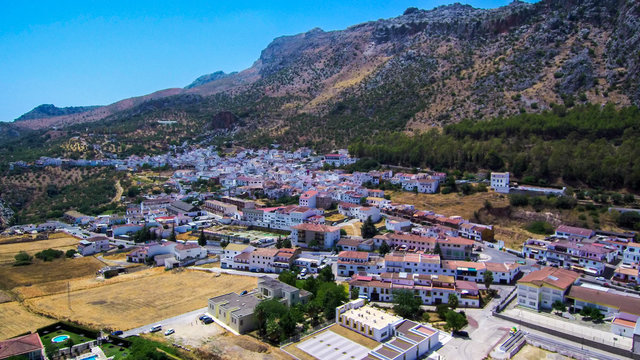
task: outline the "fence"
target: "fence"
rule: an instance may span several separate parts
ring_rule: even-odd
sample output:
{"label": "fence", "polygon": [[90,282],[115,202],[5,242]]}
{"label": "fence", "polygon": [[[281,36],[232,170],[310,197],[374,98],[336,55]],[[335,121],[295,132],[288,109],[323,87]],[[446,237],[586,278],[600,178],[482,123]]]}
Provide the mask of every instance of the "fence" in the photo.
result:
{"label": "fence", "polygon": [[280,343],[280,348],[284,347],[293,343],[299,342],[304,337],[312,335],[325,329],[329,327],[335,323],[333,320],[328,322],[323,323],[309,329],[303,333],[297,334],[284,341]]}
{"label": "fence", "polygon": [[495,312],[493,315],[499,318],[539,331],[576,343],[577,343],[628,358],[640,360],[640,354],[635,354],[628,350],[618,347],[614,344],[608,344],[602,338],[600,342],[593,338],[583,337],[574,335],[565,329],[556,330],[543,325],[549,325],[547,324],[539,324],[529,321]]}
{"label": "fence", "polygon": [[512,301],[517,297],[517,287],[513,287],[513,289],[503,298],[501,300],[494,308],[492,311],[494,314],[500,312],[506,308],[510,303]]}

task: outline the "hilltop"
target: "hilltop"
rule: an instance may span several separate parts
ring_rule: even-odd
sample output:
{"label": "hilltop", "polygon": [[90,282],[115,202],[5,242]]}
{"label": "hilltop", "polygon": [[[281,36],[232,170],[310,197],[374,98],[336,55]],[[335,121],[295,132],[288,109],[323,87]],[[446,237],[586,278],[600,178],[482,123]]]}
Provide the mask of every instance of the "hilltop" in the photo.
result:
{"label": "hilltop", "polygon": [[[127,152],[166,150],[170,144],[205,142],[221,136],[251,145],[264,145],[275,141],[288,146],[305,145],[323,149],[346,145],[355,138],[367,138],[385,131],[423,130],[458,122],[464,119],[479,120],[548,110],[556,103],[568,107],[585,103],[602,104],[611,103],[618,107],[640,104],[640,4],[626,0],[547,0],[532,4],[516,1],[505,7],[485,10],[459,4],[438,7],[432,10],[408,9],[398,17],[362,23],[340,31],[324,31],[317,28],[305,33],[273,39],[250,68],[237,73],[226,74],[219,72],[200,77],[183,89],[169,89],[81,112],[22,120],[0,130],[0,134],[15,139],[34,129],[45,138],[51,127],[67,128],[67,135],[82,136],[88,127],[93,136],[87,141],[102,145],[117,138],[117,148]],[[231,113],[233,120],[221,128],[216,120],[220,113]],[[54,134],[42,146],[56,146]],[[166,120],[176,122],[171,126],[157,125]],[[140,139],[154,144],[140,146]]]}

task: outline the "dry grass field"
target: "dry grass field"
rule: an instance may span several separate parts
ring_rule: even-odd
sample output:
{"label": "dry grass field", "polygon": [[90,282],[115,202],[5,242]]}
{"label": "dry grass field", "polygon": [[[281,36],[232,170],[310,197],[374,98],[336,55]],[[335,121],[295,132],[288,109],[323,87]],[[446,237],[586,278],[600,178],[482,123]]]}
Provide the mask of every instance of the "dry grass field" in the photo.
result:
{"label": "dry grass field", "polygon": [[39,284],[63,281],[66,285],[66,280],[71,279],[90,276],[94,277],[97,270],[104,266],[102,262],[92,257],[86,257],[75,259],[59,259],[49,262],[45,262],[38,260],[34,260],[34,264],[15,267],[11,265],[4,265],[0,266],[0,288],[5,289],[12,289],[18,287],[28,287],[35,286]]}
{"label": "dry grass field", "polygon": [[[70,309],[67,302],[67,293],[31,298],[24,301],[25,305],[34,312],[48,315],[55,318],[68,319],[90,326],[118,329],[128,329],[138,327],[165,318],[171,317],[207,306],[207,300],[212,297],[233,291],[238,292],[255,288],[257,284],[256,278],[226,275],[216,277],[211,273],[195,271],[185,271],[169,272],[160,268],[156,268],[120,276],[76,291],[81,281],[71,282]],[[91,285],[91,280],[84,280],[87,285]]]}
{"label": "dry grass field", "polygon": [[559,354],[550,352],[530,345],[526,345],[512,358],[515,360],[539,360],[543,359],[556,360],[564,360],[569,358]]}
{"label": "dry grass field", "polygon": [[64,233],[57,233],[55,234],[51,234],[48,240],[29,241],[27,242],[12,243],[10,242],[20,238],[21,237],[4,237],[0,238],[0,264],[6,264],[15,262],[14,256],[21,251],[25,251],[31,255],[43,250],[51,248],[65,251],[69,249],[76,249],[79,239],[76,238]]}
{"label": "dry grass field", "polygon": [[55,322],[55,320],[51,319],[31,313],[28,311],[17,302],[8,302],[0,304],[0,340],[2,340],[13,337],[20,334],[37,329]]}
{"label": "dry grass field", "polygon": [[384,193],[390,195],[393,202],[413,205],[420,210],[430,210],[446,216],[461,216],[467,219],[473,217],[473,213],[484,206],[485,201],[490,201],[494,207],[503,207],[509,205],[509,201],[506,196],[493,192],[482,192],[464,196],[455,193],[445,194],[418,194],[410,192],[388,191]]}

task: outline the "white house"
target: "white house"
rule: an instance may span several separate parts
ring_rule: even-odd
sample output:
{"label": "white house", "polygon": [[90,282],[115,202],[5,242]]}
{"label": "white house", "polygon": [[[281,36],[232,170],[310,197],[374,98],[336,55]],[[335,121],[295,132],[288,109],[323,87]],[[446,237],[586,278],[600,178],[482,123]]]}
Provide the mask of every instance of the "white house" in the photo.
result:
{"label": "white house", "polygon": [[509,193],[510,173],[508,172],[492,172],[491,175],[490,185],[496,192],[503,193]]}
{"label": "white house", "polygon": [[197,244],[191,243],[184,244],[177,244],[174,249],[174,254],[177,261],[183,261],[189,259],[201,259],[207,257],[207,250]]}
{"label": "white house", "polygon": [[77,252],[82,255],[85,256],[109,250],[109,238],[102,236],[96,236],[80,241],[78,247]]}

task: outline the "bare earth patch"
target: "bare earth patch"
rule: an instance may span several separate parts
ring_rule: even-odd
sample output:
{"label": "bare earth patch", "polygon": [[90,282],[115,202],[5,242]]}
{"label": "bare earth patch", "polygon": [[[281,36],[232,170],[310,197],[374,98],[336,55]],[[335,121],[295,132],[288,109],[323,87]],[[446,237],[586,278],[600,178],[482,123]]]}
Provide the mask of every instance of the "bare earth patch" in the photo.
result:
{"label": "bare earth patch", "polygon": [[455,193],[447,194],[418,194],[410,192],[386,191],[385,193],[390,195],[393,202],[414,205],[416,209],[423,210],[430,210],[446,216],[461,216],[467,219],[473,217],[473,213],[484,206],[485,201],[490,201],[494,207],[503,207],[509,205],[508,197],[494,192],[482,192],[464,196]]}
{"label": "bare earth patch", "polygon": [[32,286],[38,284],[60,281],[64,281],[80,277],[90,276],[95,277],[96,272],[105,265],[98,260],[92,257],[85,257],[74,259],[59,259],[49,262],[44,262],[36,259],[32,265],[17,266],[7,265],[0,266],[0,288],[9,289],[21,286]]}

